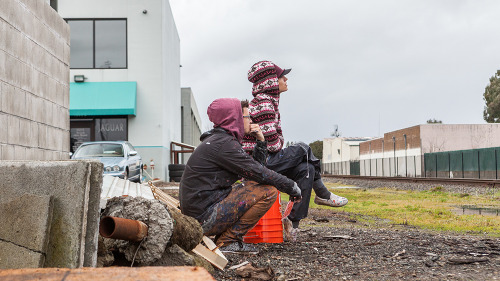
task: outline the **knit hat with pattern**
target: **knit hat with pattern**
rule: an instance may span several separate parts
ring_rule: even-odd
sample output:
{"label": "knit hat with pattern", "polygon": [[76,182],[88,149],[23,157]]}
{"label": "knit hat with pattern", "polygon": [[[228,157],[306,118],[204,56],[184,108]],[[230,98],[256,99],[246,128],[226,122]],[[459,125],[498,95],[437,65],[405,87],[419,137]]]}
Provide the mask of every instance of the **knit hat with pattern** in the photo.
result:
{"label": "knit hat with pattern", "polygon": [[248,72],[248,80],[253,83],[252,93],[254,97],[255,96],[260,93],[265,93],[271,95],[279,95],[279,90],[278,75],[277,70],[274,63],[270,61],[260,61],[255,63]]}

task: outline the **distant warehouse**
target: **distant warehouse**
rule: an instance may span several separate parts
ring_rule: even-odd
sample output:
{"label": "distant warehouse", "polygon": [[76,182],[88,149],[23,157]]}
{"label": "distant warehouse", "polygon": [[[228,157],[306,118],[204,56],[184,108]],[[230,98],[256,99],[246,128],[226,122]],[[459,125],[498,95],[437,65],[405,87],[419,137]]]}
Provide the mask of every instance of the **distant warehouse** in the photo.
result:
{"label": "distant warehouse", "polygon": [[328,174],[345,175],[360,175],[360,143],[373,139],[370,137],[338,137],[336,138],[327,138],[323,140],[323,156],[322,160],[323,172]]}
{"label": "distant warehouse", "polygon": [[499,177],[498,172],[500,165],[500,124],[424,124],[386,133],[383,138],[379,138],[360,143],[359,147],[360,161],[360,176],[415,177],[475,178],[483,178],[494,179]]}

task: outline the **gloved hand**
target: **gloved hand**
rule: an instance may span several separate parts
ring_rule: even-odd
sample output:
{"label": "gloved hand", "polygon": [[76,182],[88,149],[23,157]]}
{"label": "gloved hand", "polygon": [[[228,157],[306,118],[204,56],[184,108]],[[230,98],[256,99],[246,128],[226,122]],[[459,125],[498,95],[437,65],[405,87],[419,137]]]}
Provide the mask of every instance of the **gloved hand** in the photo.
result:
{"label": "gloved hand", "polygon": [[301,191],[297,184],[297,183],[294,182],[294,186],[292,187],[292,191],[289,193],[291,202],[292,201],[300,201],[302,197],[301,196]]}

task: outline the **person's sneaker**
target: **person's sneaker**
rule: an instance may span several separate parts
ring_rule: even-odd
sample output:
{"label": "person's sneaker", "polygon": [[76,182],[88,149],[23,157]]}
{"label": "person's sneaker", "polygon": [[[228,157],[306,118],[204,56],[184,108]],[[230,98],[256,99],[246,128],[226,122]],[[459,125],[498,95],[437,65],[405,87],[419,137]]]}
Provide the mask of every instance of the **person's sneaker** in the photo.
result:
{"label": "person's sneaker", "polygon": [[226,246],[224,246],[220,248],[221,252],[225,253],[246,254],[251,255],[255,255],[259,253],[258,249],[253,245],[241,242],[242,241],[238,241],[230,244]]}
{"label": "person's sneaker", "polygon": [[347,204],[348,203],[348,199],[344,197],[341,197],[332,193],[330,193],[330,198],[328,199],[323,199],[317,196],[315,196],[314,203],[318,205],[324,205],[332,207],[341,207]]}

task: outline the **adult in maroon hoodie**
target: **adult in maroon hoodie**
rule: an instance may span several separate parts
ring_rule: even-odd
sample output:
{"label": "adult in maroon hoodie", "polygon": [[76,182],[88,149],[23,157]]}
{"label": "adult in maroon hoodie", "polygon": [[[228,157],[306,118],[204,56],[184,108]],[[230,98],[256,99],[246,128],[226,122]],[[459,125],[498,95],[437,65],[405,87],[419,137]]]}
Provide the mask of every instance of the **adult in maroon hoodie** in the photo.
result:
{"label": "adult in maroon hoodie", "polygon": [[[259,220],[270,208],[275,201],[279,190],[288,194],[295,199],[300,199],[301,193],[299,188],[294,181],[269,169],[254,159],[266,159],[267,150],[265,141],[259,141],[252,157],[243,150],[241,141],[245,133],[251,133],[251,122],[248,112],[248,103],[244,107],[238,99],[222,98],[214,101],[208,108],[207,113],[211,122],[214,123],[214,129],[203,134],[200,138],[202,142],[195,150],[188,161],[180,183],[180,201],[182,213],[196,218],[202,226],[205,236],[216,235],[216,245],[223,243],[223,248],[230,252],[246,252],[246,246],[242,242],[242,238]],[[248,179],[242,183],[233,187],[234,182],[242,178]],[[257,135],[259,131],[252,134]]]}

